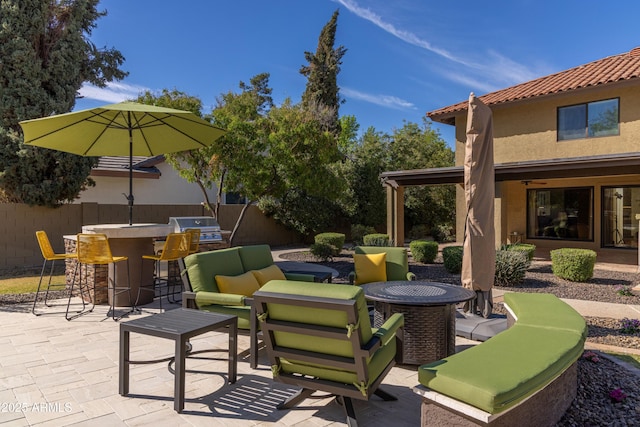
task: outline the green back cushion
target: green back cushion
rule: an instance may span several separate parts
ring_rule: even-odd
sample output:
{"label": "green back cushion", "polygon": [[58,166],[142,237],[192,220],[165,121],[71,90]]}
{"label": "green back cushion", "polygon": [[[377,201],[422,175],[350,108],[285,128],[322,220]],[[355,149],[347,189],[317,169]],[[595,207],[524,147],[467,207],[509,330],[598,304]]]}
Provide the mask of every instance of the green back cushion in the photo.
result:
{"label": "green back cushion", "polygon": [[538,326],[548,328],[559,329],[576,332],[586,338],[587,334],[587,328],[585,320],[580,314],[567,304],[552,294],[536,293],[504,293],[504,299],[505,303],[517,317],[517,324],[521,325]]}
{"label": "green back cushion", "polygon": [[[268,292],[348,300],[355,300],[358,313],[358,327],[362,336],[362,343],[368,342],[372,337],[373,333],[370,322],[365,298],[361,288],[336,284],[325,284],[318,286],[309,283],[285,280],[272,280],[264,285],[259,292]],[[346,313],[342,310],[333,310],[325,308],[311,308],[294,305],[274,304],[268,304],[267,310],[270,319],[280,320],[326,326],[344,328],[346,337],[348,323]],[[353,356],[353,350],[350,342],[346,340],[337,340],[325,338],[317,338],[309,339],[309,336],[289,333],[277,333],[276,338],[280,345],[299,349],[349,357]]]}
{"label": "green back cushion", "polygon": [[232,276],[238,275],[244,273],[244,271],[238,248],[228,248],[214,251],[197,253],[188,256],[184,259],[187,272],[192,289],[195,292],[205,291],[210,292],[219,292],[215,280],[215,275]]}
{"label": "green back cushion", "polygon": [[516,404],[551,381],[579,358],[583,350],[584,340],[581,335],[574,332],[557,329],[553,330],[517,324],[485,342],[439,361],[418,367],[418,379],[421,384],[433,390],[469,404],[490,413],[500,412]]}
{"label": "green back cushion", "polygon": [[243,246],[238,248],[244,271],[259,270],[269,266],[273,264],[273,259],[269,245],[253,245],[249,246]]}
{"label": "green back cushion", "polygon": [[387,280],[407,280],[408,266],[408,260],[407,249],[400,247],[387,247],[365,246],[358,246],[353,249],[356,254],[369,254],[386,253],[386,268]]}

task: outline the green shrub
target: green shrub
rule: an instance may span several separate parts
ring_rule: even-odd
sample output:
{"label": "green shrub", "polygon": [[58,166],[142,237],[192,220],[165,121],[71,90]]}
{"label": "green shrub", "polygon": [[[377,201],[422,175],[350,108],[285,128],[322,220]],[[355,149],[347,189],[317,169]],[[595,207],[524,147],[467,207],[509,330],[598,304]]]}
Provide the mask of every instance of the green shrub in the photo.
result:
{"label": "green shrub", "polygon": [[423,263],[432,263],[434,262],[438,252],[438,243],[434,241],[418,240],[414,240],[410,242],[410,249],[413,259],[418,262]]}
{"label": "green shrub", "polygon": [[552,264],[552,273],[558,277],[575,282],[583,282],[588,280],[593,277],[593,271],[596,259],[596,251],[587,249],[562,248],[553,250],[550,252]]}
{"label": "green shrub", "polygon": [[449,246],[443,248],[442,251],[443,259],[445,268],[449,273],[456,274],[460,273],[462,268],[463,246]]}
{"label": "green shrub", "polygon": [[525,277],[526,272],[530,264],[526,251],[514,250],[503,250],[505,249],[496,251],[495,280],[495,286],[514,286],[522,283]]}
{"label": "green shrub", "polygon": [[334,247],[330,245],[322,243],[315,243],[310,246],[310,251],[313,256],[320,260],[325,262],[327,261],[331,261],[334,253]]}
{"label": "green shrub", "polygon": [[428,226],[424,224],[419,224],[413,226],[408,234],[408,238],[411,240],[421,240],[429,236],[430,234],[430,230]]}
{"label": "green shrub", "polygon": [[326,232],[328,233],[321,233],[316,235],[314,239],[316,245],[326,245],[331,246],[332,250],[332,256],[338,256],[342,250],[345,240],[345,235],[341,233]]}
{"label": "green shrub", "polygon": [[375,228],[371,226],[367,226],[359,224],[351,225],[351,239],[354,245],[363,245],[364,239],[363,241],[364,236],[368,234],[372,234],[376,233]]}
{"label": "green shrub", "polygon": [[363,242],[365,246],[371,246],[388,247],[390,244],[390,240],[388,234],[373,233],[375,234],[368,234],[363,237]]}
{"label": "green shrub", "polygon": [[451,226],[449,225],[436,225],[431,231],[433,238],[438,242],[444,243],[449,242],[455,241],[455,235]]}
{"label": "green shrub", "polygon": [[508,251],[519,251],[525,253],[529,261],[532,261],[535,253],[536,247],[535,245],[531,244],[519,243],[514,244],[508,244],[502,245],[501,249]]}

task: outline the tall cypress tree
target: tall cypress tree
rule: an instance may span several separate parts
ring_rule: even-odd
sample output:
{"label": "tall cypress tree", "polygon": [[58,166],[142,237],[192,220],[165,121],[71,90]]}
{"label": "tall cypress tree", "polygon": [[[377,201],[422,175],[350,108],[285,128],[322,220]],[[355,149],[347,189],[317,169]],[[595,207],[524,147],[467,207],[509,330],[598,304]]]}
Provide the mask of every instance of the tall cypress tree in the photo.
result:
{"label": "tall cypress tree", "polygon": [[340,71],[341,60],[347,49],[342,46],[334,48],[339,10],[336,10],[321,31],[316,52],[305,52],[305,58],[309,65],[301,66],[300,73],[308,78],[305,91],[302,96],[302,102],[305,107],[312,109],[316,106],[327,107],[334,109],[331,122],[326,124],[326,128],[335,135],[339,134],[340,127],[339,122],[339,105],[342,101],[337,82],[337,77]]}
{"label": "tall cypress tree", "polygon": [[6,201],[26,203],[32,205],[54,206],[74,200],[85,185],[92,184],[89,175],[95,159],[24,145],[19,121],[68,112],[73,108],[79,88],[85,81],[104,88],[107,82],[124,78],[128,74],[119,69],[125,58],[116,49],[98,48],[88,39],[97,20],[107,13],[96,10],[99,0],[1,0],[0,5],[0,187]]}

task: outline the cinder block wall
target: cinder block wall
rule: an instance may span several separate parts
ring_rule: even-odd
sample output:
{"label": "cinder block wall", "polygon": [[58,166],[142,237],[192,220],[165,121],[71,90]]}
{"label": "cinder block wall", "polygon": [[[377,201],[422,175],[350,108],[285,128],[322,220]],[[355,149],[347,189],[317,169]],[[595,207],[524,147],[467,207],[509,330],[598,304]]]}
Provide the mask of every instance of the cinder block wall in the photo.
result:
{"label": "cinder block wall", "polygon": [[[96,203],[66,204],[58,208],[31,207],[23,204],[0,204],[0,269],[6,269],[15,267],[38,266],[42,265],[42,256],[34,234],[38,230],[46,230],[55,252],[64,252],[63,235],[70,235],[80,233],[83,225],[128,222],[128,205],[101,205]],[[248,211],[234,241],[234,246],[246,244],[266,243],[276,247],[298,243],[302,240],[297,234],[282,227],[273,220],[263,215],[257,207],[251,206]],[[206,214],[201,205],[135,205],[133,212],[133,223],[168,223],[169,217],[176,216],[201,216]],[[222,205],[220,212],[220,224],[223,230],[232,230],[243,205]]]}

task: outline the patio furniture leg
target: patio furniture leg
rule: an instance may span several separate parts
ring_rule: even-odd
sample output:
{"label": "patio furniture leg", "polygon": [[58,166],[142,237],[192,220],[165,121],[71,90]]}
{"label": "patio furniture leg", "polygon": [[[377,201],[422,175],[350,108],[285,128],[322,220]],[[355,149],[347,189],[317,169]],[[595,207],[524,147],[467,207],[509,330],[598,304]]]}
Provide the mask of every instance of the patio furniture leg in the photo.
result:
{"label": "patio furniture leg", "polygon": [[119,393],[122,397],[128,395],[129,391],[129,368],[130,346],[130,332],[122,329],[121,328],[120,335],[119,369]]}
{"label": "patio furniture leg", "polygon": [[184,406],[185,380],[185,373],[186,339],[182,336],[175,340],[175,367],[174,390],[174,410],[179,413],[183,412]]}
{"label": "patio furniture leg", "polygon": [[302,389],[284,401],[277,405],[277,409],[281,410],[284,409],[289,409],[295,407],[299,403],[311,396],[314,390],[308,389]]}
{"label": "patio furniture leg", "polygon": [[229,350],[228,354],[229,364],[229,369],[228,380],[230,384],[236,383],[237,377],[237,320],[229,326]]}

